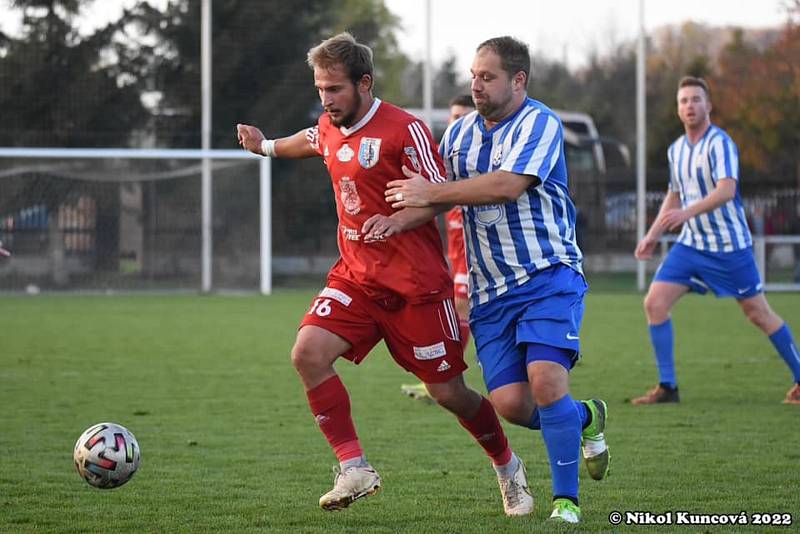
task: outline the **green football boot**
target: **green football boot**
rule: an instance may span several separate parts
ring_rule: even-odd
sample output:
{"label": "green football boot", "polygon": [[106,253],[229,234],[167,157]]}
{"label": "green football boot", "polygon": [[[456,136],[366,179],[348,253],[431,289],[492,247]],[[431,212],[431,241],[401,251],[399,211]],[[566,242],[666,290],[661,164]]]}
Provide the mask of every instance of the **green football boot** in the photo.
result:
{"label": "green football boot", "polygon": [[598,399],[591,399],[583,402],[591,414],[591,422],[582,432],[581,438],[583,455],[589,475],[596,480],[601,480],[609,473],[610,454],[604,437],[607,415],[607,407],[606,402]]}
{"label": "green football boot", "polygon": [[553,510],[548,520],[553,522],[576,523],[580,523],[581,513],[580,508],[567,498],[558,498],[553,501]]}

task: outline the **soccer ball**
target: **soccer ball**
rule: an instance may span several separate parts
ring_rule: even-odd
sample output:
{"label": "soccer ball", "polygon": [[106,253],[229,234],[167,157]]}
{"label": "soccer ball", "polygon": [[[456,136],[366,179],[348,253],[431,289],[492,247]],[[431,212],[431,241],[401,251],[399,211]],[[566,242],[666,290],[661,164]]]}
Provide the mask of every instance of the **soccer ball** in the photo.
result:
{"label": "soccer ball", "polygon": [[109,489],[121,486],[130,480],[137,470],[140,463],[140,451],[138,443],[133,434],[121,425],[106,422],[94,425],[88,429],[80,436],[75,445],[73,457],[77,471],[90,485],[102,489]]}

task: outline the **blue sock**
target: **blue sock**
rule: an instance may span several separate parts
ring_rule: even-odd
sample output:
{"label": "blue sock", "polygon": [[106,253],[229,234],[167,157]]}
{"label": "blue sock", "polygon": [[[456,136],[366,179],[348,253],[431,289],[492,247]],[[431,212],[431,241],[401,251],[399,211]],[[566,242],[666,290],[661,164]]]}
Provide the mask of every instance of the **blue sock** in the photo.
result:
{"label": "blue sock", "polygon": [[572,499],[577,503],[578,491],[578,472],[580,456],[581,422],[573,398],[568,394],[551,405],[538,408],[541,420],[542,433],[551,466],[553,498],[565,497]]}
{"label": "blue sock", "polygon": [[581,429],[584,429],[589,423],[589,411],[585,404],[581,401],[576,400],[574,403],[579,415],[581,423]]}
{"label": "blue sock", "polygon": [[541,428],[540,416],[538,407],[534,409],[528,425],[528,428],[535,430],[540,430]]}
{"label": "blue sock", "polygon": [[[578,411],[579,416],[581,420],[581,428],[584,429],[590,423],[589,416],[589,411],[585,404],[581,401],[574,401],[575,406]],[[538,408],[535,408],[527,427],[534,430],[541,430],[541,423]]]}
{"label": "blue sock", "polygon": [[650,325],[649,329],[651,341],[654,351],[659,374],[659,383],[668,385],[673,388],[677,387],[675,372],[673,345],[673,333],[671,320],[668,319],[664,322],[657,325]]}
{"label": "blue sock", "polygon": [[793,374],[795,382],[800,383],[800,353],[787,324],[785,322],[781,328],[768,337],[780,355],[790,368]]}

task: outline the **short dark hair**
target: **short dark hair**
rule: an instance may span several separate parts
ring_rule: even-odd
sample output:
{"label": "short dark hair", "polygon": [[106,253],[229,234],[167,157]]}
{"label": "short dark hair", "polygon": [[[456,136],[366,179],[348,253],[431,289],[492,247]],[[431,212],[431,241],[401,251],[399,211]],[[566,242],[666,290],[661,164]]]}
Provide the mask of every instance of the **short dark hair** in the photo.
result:
{"label": "short dark hair", "polygon": [[467,94],[464,94],[453,97],[450,101],[448,107],[456,106],[460,106],[472,108],[475,108],[475,105],[471,95]]}
{"label": "short dark hair", "polygon": [[484,48],[488,48],[500,57],[502,69],[508,73],[509,77],[513,77],[517,72],[524,72],[525,76],[525,86],[527,87],[529,76],[531,63],[529,50],[527,44],[512,37],[508,36],[503,36],[489,39],[483,42],[477,47],[476,51],[480,51]]}
{"label": "short dark hair", "polygon": [[710,100],[710,92],[709,87],[707,83],[703,78],[691,76],[685,76],[678,82],[678,90],[684,87],[689,87],[693,86],[702,88],[705,92],[707,99]]}
{"label": "short dark hair", "polygon": [[327,69],[339,65],[343,66],[352,82],[357,84],[365,74],[373,77],[373,53],[369,47],[356,41],[354,37],[348,32],[343,32],[322,42],[318,45],[310,49],[307,55],[307,63],[312,69],[317,67]]}

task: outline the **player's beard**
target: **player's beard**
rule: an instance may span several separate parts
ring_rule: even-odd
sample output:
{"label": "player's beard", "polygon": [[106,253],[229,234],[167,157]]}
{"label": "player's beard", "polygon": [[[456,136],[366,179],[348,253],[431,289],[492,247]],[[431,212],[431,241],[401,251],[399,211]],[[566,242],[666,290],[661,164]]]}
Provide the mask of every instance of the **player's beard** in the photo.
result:
{"label": "player's beard", "polygon": [[483,118],[492,121],[499,121],[505,118],[508,106],[512,99],[510,92],[504,100],[493,100],[486,94],[480,95],[483,97],[476,100],[473,94],[473,101],[478,112]]}
{"label": "player's beard", "polygon": [[360,93],[356,92],[354,96],[354,102],[348,113],[341,116],[341,118],[337,119],[329,115],[332,124],[337,127],[343,127],[348,128],[353,125],[358,112],[361,107],[362,101],[362,97]]}

